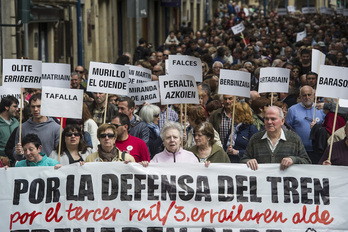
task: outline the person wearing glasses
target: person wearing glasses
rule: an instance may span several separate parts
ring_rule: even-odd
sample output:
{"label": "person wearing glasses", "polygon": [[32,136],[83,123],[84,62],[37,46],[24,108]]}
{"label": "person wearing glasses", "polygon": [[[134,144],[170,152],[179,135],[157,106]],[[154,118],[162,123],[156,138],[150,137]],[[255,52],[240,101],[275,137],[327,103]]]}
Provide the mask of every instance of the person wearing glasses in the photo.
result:
{"label": "person wearing glasses", "polygon": [[85,162],[111,162],[120,161],[135,162],[135,161],[134,157],[129,154],[125,152],[121,152],[115,145],[117,135],[117,131],[115,126],[114,125],[105,123],[100,126],[97,131],[97,136],[100,142],[100,144],[98,147],[98,151],[87,156]]}
{"label": "person wearing glasses", "polygon": [[117,148],[123,152],[126,152],[133,156],[136,162],[145,161],[150,161],[150,157],[147,145],[146,144],[142,139],[135,137],[129,134],[130,122],[129,117],[125,114],[121,113],[117,113],[112,119],[110,124],[111,124],[116,127],[117,137],[116,135],[116,140],[115,144]]}
{"label": "person wearing glasses", "polygon": [[81,130],[78,124],[67,124],[62,134],[60,155],[58,155],[58,149],[51,151],[50,158],[57,160],[63,165],[67,165],[78,162],[84,161],[89,154],[93,153],[92,148],[87,146],[85,142],[81,133]]}

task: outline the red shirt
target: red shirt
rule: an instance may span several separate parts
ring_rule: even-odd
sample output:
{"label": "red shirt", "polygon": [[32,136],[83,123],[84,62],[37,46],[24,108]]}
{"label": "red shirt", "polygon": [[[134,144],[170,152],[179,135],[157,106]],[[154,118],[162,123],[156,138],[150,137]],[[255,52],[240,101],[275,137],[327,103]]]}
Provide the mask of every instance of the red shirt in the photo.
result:
{"label": "red shirt", "polygon": [[150,161],[150,157],[148,149],[146,144],[143,140],[133,136],[129,135],[128,139],[127,139],[123,141],[116,140],[116,142],[115,144],[117,148],[123,152],[123,151],[127,151],[128,153],[134,157],[136,162],[145,161]]}

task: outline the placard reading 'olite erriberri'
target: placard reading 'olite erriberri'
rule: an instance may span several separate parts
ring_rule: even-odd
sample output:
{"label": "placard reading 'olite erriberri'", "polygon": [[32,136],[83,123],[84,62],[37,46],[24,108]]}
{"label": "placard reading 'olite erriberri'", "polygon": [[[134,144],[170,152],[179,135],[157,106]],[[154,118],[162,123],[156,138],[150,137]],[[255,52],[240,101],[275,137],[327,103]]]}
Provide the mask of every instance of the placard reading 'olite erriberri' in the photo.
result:
{"label": "placard reading 'olite erriberri'", "polygon": [[3,59],[3,76],[2,85],[7,87],[18,88],[41,88],[42,65],[41,61],[34,60],[20,59]]}
{"label": "placard reading 'olite erriberri'", "polygon": [[168,75],[164,76],[159,76],[160,92],[161,100],[161,104],[165,105],[166,104],[179,104],[183,103],[194,104],[199,104],[198,89],[194,77],[189,75]]}
{"label": "placard reading 'olite erriberri'", "polygon": [[290,69],[272,67],[269,67],[265,68],[261,68],[260,70],[259,85],[259,93],[270,92],[281,92],[286,93],[288,92],[290,76]]}
{"label": "placard reading 'olite erriberri'", "polygon": [[248,72],[232,70],[221,69],[220,71],[220,75],[218,93],[220,94],[233,95],[241,97],[245,97],[249,98],[250,96],[250,82],[251,74]]}
{"label": "placard reading 'olite erriberri'", "polygon": [[124,65],[129,68],[129,82],[127,83],[131,84],[147,82],[152,80],[152,73],[150,69],[145,68],[137,66],[129,65]]}
{"label": "placard reading 'olite erriberri'", "polygon": [[147,103],[155,103],[160,102],[159,89],[159,85],[158,81],[150,81],[152,82],[148,82],[133,84],[129,84],[129,88],[128,95],[131,99],[132,98],[135,103],[135,105],[141,105],[146,102]]}
{"label": "placard reading 'olite erriberri'", "polygon": [[333,98],[348,99],[348,68],[335,66],[321,65],[318,77],[316,92],[316,96],[326,97]]}
{"label": "placard reading 'olite erriberri'", "polygon": [[82,118],[83,94],[83,90],[79,89],[70,89],[50,87],[45,87],[45,85],[42,89],[41,102],[41,115],[55,117],[73,118],[80,119]]}
{"label": "placard reading 'olite erriberri'", "polygon": [[42,77],[41,82],[42,86],[56,87],[61,88],[70,88],[70,81],[71,77],[70,68],[71,70],[70,64],[52,63],[42,63]]}
{"label": "placard reading 'olite erriberri'", "polygon": [[127,66],[112,64],[97,62],[90,62],[89,71],[88,81],[87,86],[87,91],[92,92],[107,93],[111,94],[126,95],[128,94],[129,70]]}
{"label": "placard reading 'olite erriberri'", "polygon": [[196,57],[181,55],[169,55],[168,62],[168,67],[166,67],[169,75],[190,75],[194,76],[196,82],[202,82],[202,63],[200,59]]}
{"label": "placard reading 'olite erriberri'", "polygon": [[348,224],[347,212],[348,202],[347,194],[348,188],[348,180],[344,174],[348,172],[348,168],[341,166],[307,165],[296,164],[282,171],[279,164],[260,164],[257,171],[252,171],[244,164],[223,164],[213,163],[207,168],[201,163],[151,163],[146,169],[137,163],[109,162],[91,162],[83,165],[75,164],[67,165],[57,170],[52,167],[29,167],[0,169],[0,183],[1,187],[0,202],[0,231],[47,232],[149,232],[153,231],[226,232],[347,232]]}

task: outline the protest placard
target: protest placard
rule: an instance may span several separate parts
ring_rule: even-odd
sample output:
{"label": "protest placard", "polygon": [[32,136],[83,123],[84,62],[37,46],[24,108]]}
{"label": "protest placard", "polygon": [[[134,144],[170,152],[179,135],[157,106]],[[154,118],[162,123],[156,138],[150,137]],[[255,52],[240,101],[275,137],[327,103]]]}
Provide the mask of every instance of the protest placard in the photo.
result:
{"label": "protest placard", "polygon": [[250,98],[250,82],[251,74],[248,72],[231,70],[221,69],[220,71],[220,75],[218,93],[221,94],[231,95]]}
{"label": "protest placard", "polygon": [[3,98],[9,96],[14,96],[19,102],[19,106],[18,104],[19,108],[21,104],[20,105],[21,99],[21,92],[20,88],[10,88],[2,86],[0,86],[0,103],[2,99]]}
{"label": "protest placard", "polygon": [[42,61],[23,59],[3,59],[3,78],[2,85],[7,87],[14,88],[41,88],[42,65]]}
{"label": "protest placard", "polygon": [[152,74],[151,70],[142,67],[130,65],[124,65],[127,66],[129,69],[129,84],[133,84],[138,83],[147,82],[152,80]]}
{"label": "protest placard", "polygon": [[285,8],[278,8],[277,13],[277,15],[281,16],[282,15],[287,15],[287,9]]}
{"label": "protest placard", "polygon": [[259,88],[259,93],[268,92],[281,92],[288,93],[290,74],[290,69],[282,68],[270,67],[266,67],[268,68],[262,68],[260,69]]}
{"label": "protest placard", "polygon": [[307,35],[306,33],[306,29],[305,31],[299,32],[297,33],[296,38],[296,42],[302,41]]}
{"label": "protest placard", "polygon": [[52,63],[42,63],[42,78],[41,80],[42,86],[56,87],[59,88],[70,88],[70,81],[71,77],[70,68],[71,70],[70,64]]}
{"label": "protest placard", "polygon": [[348,173],[348,168],[341,166],[303,165],[293,165],[284,171],[279,170],[279,164],[260,164],[256,172],[247,168],[245,164],[222,164],[212,163],[207,169],[204,164],[174,163],[151,164],[146,168],[136,163],[125,164],[122,162],[95,162],[82,165],[67,165],[57,170],[52,167],[29,167],[0,169],[0,183],[2,187],[0,197],[0,223],[2,231],[43,231],[47,232],[70,231],[82,232],[131,231],[145,232],[152,231],[182,231],[182,227],[188,232],[206,231],[261,232],[304,232],[314,231],[347,232],[348,220],[346,216],[348,181],[344,173]]}
{"label": "protest placard", "polygon": [[339,99],[339,105],[340,107],[344,107],[348,108],[348,100],[343,99]]}
{"label": "protest placard", "polygon": [[333,98],[348,99],[348,68],[344,67],[324,65],[320,65],[320,70],[318,75],[318,79],[316,92],[316,96],[328,97]]}
{"label": "protest placard", "polygon": [[89,73],[87,87],[87,91],[91,92],[110,93],[110,94],[127,95],[128,93],[129,71],[129,67],[121,65],[103,63],[99,62],[90,62]]}
{"label": "protest placard", "polygon": [[348,9],[344,8],[346,9],[343,9],[343,16],[348,17]]}
{"label": "protest placard", "polygon": [[160,102],[159,89],[159,85],[158,81],[150,81],[152,82],[147,82],[135,84],[129,84],[129,91],[128,96],[132,98],[134,101],[136,106],[137,105],[141,105],[145,102],[150,103],[155,103]]}
{"label": "protest placard", "polygon": [[302,9],[302,13],[305,14],[315,14],[316,12],[316,7],[303,7]]}
{"label": "protest placard", "polygon": [[168,67],[166,66],[169,75],[190,75],[194,76],[196,82],[202,82],[202,63],[200,59],[200,58],[190,56],[178,55],[169,55],[168,62]]}
{"label": "protest placard", "polygon": [[289,12],[293,13],[296,12],[296,7],[294,6],[287,6],[288,13]]}
{"label": "protest placard", "polygon": [[169,75],[165,76],[159,76],[160,91],[161,103],[162,105],[171,104],[180,104],[184,103],[193,104],[199,104],[198,89],[194,77],[189,75]]}
{"label": "protest placard", "polygon": [[343,15],[343,12],[344,8],[336,8],[336,14],[339,15]]}
{"label": "protest placard", "polygon": [[326,55],[320,51],[316,49],[312,49],[312,54],[311,67],[311,71],[317,73],[318,75],[319,71],[320,65],[324,65],[325,63],[325,59]]}
{"label": "protest placard", "polygon": [[71,89],[59,88],[43,86],[42,88],[41,105],[41,115],[55,117],[60,117],[82,119],[83,94],[83,90],[77,89]]}
{"label": "protest placard", "polygon": [[234,35],[236,35],[243,32],[245,28],[244,24],[243,23],[239,23],[238,25],[231,27],[232,31],[233,31]]}

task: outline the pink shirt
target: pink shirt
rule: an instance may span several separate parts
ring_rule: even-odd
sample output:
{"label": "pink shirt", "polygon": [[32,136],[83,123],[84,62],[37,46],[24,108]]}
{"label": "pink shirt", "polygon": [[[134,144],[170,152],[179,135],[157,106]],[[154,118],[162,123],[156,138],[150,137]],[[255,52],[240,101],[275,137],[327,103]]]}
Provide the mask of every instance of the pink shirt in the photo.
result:
{"label": "pink shirt", "polygon": [[152,160],[150,161],[153,163],[174,163],[174,156],[175,154],[175,162],[178,163],[199,163],[199,161],[195,155],[191,152],[180,148],[179,151],[174,154],[170,152],[165,149],[164,150],[163,152],[156,154]]}

